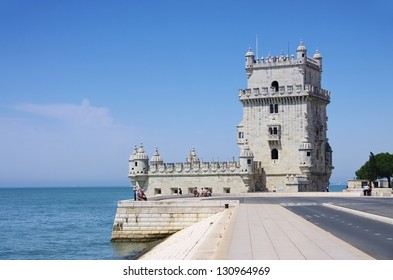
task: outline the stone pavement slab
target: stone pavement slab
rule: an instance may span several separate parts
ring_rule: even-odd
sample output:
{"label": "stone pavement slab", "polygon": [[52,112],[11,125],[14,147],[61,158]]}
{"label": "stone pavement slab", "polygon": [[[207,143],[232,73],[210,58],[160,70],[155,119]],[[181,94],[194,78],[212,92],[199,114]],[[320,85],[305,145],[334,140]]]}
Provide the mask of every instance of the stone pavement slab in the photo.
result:
{"label": "stone pavement slab", "polygon": [[227,259],[247,259],[284,260],[346,260],[373,259],[370,256],[312,224],[281,206],[276,204],[240,204],[238,209],[233,232],[227,232],[231,235]]}

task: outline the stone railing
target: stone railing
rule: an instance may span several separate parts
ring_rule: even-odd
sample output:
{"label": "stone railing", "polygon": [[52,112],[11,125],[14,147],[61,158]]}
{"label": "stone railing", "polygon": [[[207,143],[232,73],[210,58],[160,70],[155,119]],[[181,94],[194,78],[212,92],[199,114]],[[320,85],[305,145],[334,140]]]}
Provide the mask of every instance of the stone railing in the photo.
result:
{"label": "stone railing", "polygon": [[240,89],[239,92],[239,99],[242,100],[248,99],[278,97],[284,96],[309,95],[313,95],[330,101],[330,91],[307,84],[305,85],[303,90],[302,85],[297,85],[279,86],[278,90],[274,87],[268,87]]}
{"label": "stone railing", "polygon": [[269,55],[265,57],[261,57],[261,58],[255,60],[254,67],[263,66],[269,66],[273,64],[276,65],[288,65],[298,63],[293,54],[290,58],[287,54],[285,57],[282,53],[280,56],[273,56]]}
{"label": "stone railing", "polygon": [[[269,55],[265,57],[257,58],[251,67],[256,68],[261,67],[261,68],[265,67],[278,66],[282,66],[298,64],[300,63],[295,57],[294,55],[289,56],[289,55],[284,56],[282,53],[280,56],[273,56]],[[307,57],[306,62],[307,63],[319,68],[321,65],[319,61],[310,57]]]}
{"label": "stone railing", "polygon": [[322,97],[328,99],[330,99],[330,91],[322,89],[322,88],[311,86],[313,85],[306,84],[305,87],[305,91],[310,94]]}
{"label": "stone railing", "polygon": [[272,134],[268,133],[267,136],[267,140],[270,141],[279,141],[281,138],[280,134]]}

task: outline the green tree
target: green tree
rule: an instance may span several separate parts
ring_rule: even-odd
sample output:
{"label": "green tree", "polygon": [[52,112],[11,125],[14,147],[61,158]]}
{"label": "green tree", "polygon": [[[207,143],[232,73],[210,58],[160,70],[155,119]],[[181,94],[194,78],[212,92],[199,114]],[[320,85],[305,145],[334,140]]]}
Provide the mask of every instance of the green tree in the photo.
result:
{"label": "green tree", "polygon": [[377,165],[378,175],[379,178],[387,178],[388,182],[388,186],[391,187],[391,178],[393,174],[393,154],[385,153],[380,153],[375,156]]}
{"label": "green tree", "polygon": [[382,153],[375,155],[371,152],[370,153],[369,160],[355,172],[357,178],[362,179],[367,179],[370,183],[374,181],[379,178],[387,178],[389,187],[391,187],[391,179],[393,175],[393,154],[386,153]]}
{"label": "green tree", "polygon": [[373,153],[371,151],[370,153],[369,160],[362,166],[361,166],[359,170],[355,172],[357,178],[362,179],[367,179],[370,183],[374,181],[378,178],[378,174],[377,169],[376,159]]}

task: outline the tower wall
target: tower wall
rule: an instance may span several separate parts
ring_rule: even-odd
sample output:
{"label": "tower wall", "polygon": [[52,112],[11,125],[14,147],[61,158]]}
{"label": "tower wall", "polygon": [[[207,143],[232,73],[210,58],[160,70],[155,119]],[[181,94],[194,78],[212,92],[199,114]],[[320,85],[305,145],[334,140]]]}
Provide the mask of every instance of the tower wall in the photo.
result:
{"label": "tower wall", "polygon": [[[237,127],[238,131],[238,143],[241,147],[247,140],[254,155],[254,159],[263,169],[265,176],[265,183],[268,190],[284,189],[294,191],[325,190],[328,185],[332,169],[331,161],[327,161],[327,122],[326,107],[330,100],[330,92],[321,88],[322,58],[319,53],[314,54],[315,59],[306,56],[306,49],[302,42],[297,51],[297,58],[282,55],[274,57],[269,55],[266,59],[256,60],[249,66],[249,59],[246,63],[247,81],[247,88],[239,90],[239,98],[243,106],[243,119]],[[305,138],[312,148],[308,150],[301,149]],[[249,48],[248,55],[253,52]]]}
{"label": "tower wall", "polygon": [[160,176],[149,176],[145,191],[148,196],[157,195],[172,195],[178,193],[178,189],[181,188],[183,194],[191,194],[193,189],[196,187],[198,191],[202,188],[211,190],[212,194],[235,193],[244,193],[248,191],[247,188],[239,174],[220,174],[222,175],[214,174],[209,175],[197,174],[191,174],[189,175],[174,175],[170,177],[166,175]]}

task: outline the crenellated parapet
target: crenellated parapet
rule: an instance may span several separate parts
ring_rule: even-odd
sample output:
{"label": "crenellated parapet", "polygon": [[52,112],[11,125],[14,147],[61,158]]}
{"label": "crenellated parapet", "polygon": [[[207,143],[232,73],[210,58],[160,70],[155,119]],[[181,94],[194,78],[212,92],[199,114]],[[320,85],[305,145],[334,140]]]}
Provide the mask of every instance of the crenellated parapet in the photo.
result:
{"label": "crenellated parapet", "polygon": [[270,98],[282,97],[301,96],[312,96],[320,98],[325,100],[329,102],[330,100],[330,91],[307,84],[304,87],[300,84],[294,84],[296,85],[279,86],[278,90],[274,87],[265,87],[255,88],[239,89],[239,97],[240,101],[244,101],[253,99]]}
{"label": "crenellated parapet", "polygon": [[[254,63],[251,64],[252,68],[257,69],[269,68],[273,66],[279,67],[280,66],[290,66],[302,64],[302,62],[299,62],[294,56],[294,55],[289,56],[289,55],[284,56],[282,52],[280,56],[271,56],[270,54],[266,57],[258,58],[254,59]],[[319,69],[321,66],[320,60],[308,57],[307,57],[305,61],[306,64],[311,67]]]}
{"label": "crenellated parapet", "polygon": [[253,67],[258,68],[258,67],[265,68],[263,67],[279,66],[283,66],[297,64],[297,61],[294,55],[289,56],[288,53],[285,57],[283,52],[284,51],[282,51],[280,56],[271,56],[270,53],[265,57],[257,58],[254,60]]}
{"label": "crenellated parapet", "polygon": [[223,175],[247,173],[247,171],[241,169],[239,162],[233,161],[228,162],[197,162],[189,163],[191,162],[177,163],[169,163],[155,164],[151,164],[148,171],[148,176],[165,176],[174,175],[178,176],[201,175],[217,175],[221,174]]}

